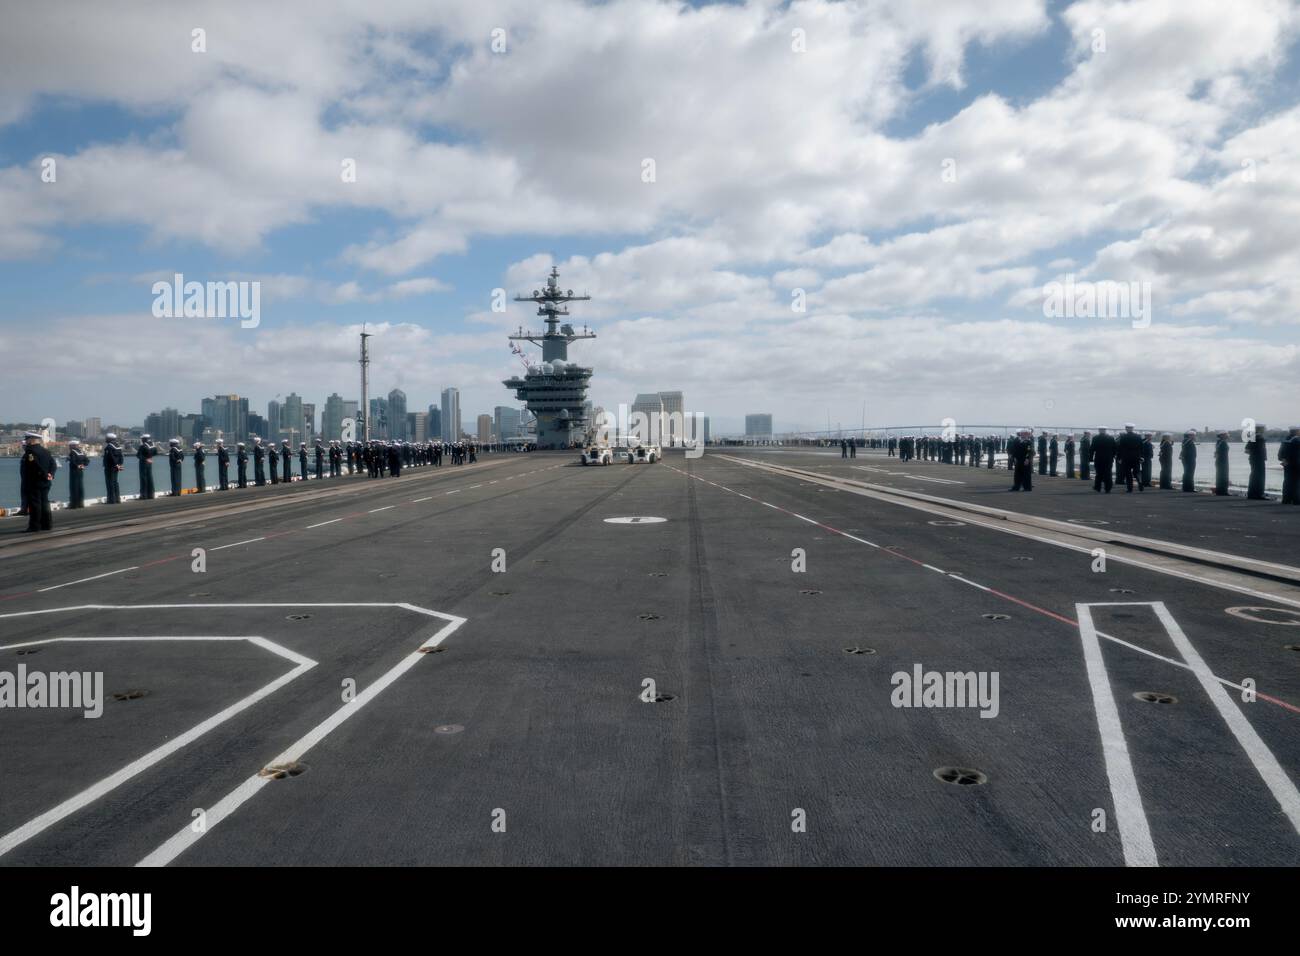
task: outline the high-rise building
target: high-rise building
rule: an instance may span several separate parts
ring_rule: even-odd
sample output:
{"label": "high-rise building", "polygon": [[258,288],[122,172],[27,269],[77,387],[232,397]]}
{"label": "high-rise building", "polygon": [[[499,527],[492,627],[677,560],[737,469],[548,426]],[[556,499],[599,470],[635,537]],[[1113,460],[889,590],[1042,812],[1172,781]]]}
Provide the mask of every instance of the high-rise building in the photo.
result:
{"label": "high-rise building", "polygon": [[407,416],[407,432],[409,441],[422,443],[429,440],[428,421],[428,412],[410,412]]}
{"label": "high-rise building", "polygon": [[458,388],[450,387],[441,392],[442,430],[443,441],[454,442],[461,440],[461,418]]}
{"label": "high-rise building", "polygon": [[173,434],[169,434],[168,437],[177,437],[181,439],[182,446],[188,446],[191,442],[200,440],[207,421],[202,415],[190,414],[179,417],[176,430]]}
{"label": "high-rise building", "polygon": [[710,419],[707,415],[702,417],[702,428],[703,434],[702,438],[703,442],[707,444],[711,440],[710,423]]}
{"label": "high-rise building", "polygon": [[496,436],[500,441],[520,434],[520,410],[511,406],[495,406],[494,411],[494,421]]}
{"label": "high-rise building", "polygon": [[280,440],[279,435],[281,427],[282,408],[281,403],[272,399],[268,404],[267,414],[265,422],[266,433],[262,435],[264,441],[273,441],[278,445]]}
{"label": "high-rise building", "polygon": [[745,421],[745,434],[746,438],[770,439],[772,435],[772,415],[768,413],[746,414]]}
{"label": "high-rise building", "polygon": [[269,435],[269,429],[267,420],[257,413],[249,413],[247,417],[247,431],[244,438],[237,438],[236,441],[242,440],[246,440],[251,448],[251,440],[253,436],[262,437],[265,441]]}
{"label": "high-rise building", "polygon": [[325,442],[342,438],[342,421],[344,417],[343,411],[344,401],[338,393],[332,393],[325,401],[322,412],[321,427],[322,438]]}
{"label": "high-rise building", "polygon": [[80,439],[85,437],[83,434],[83,423],[79,420],[74,421],[68,421],[65,425],[63,431],[64,435],[69,438],[76,438]]}
{"label": "high-rise building", "polygon": [[82,437],[91,441],[96,441],[100,439],[104,433],[100,417],[92,417],[84,420],[82,428]]}
{"label": "high-rise building", "polygon": [[441,440],[442,436],[441,417],[441,411],[438,405],[433,404],[428,407],[427,429],[429,440],[432,441]]}
{"label": "high-rise building", "polygon": [[[664,434],[663,421],[663,401],[660,393],[639,393],[631,406],[632,422],[629,423],[629,428],[636,436],[644,441],[652,443],[661,441]],[[644,416],[644,423],[637,416]]]}
{"label": "high-rise building", "polygon": [[310,443],[314,439],[315,435],[316,408],[315,403],[303,403],[303,415],[305,436],[304,440]]}
{"label": "high-rise building", "polygon": [[203,416],[218,435],[228,442],[245,440],[248,433],[248,399],[232,394],[201,399],[201,412]]}
{"label": "high-rise building", "polygon": [[684,423],[684,399],[682,391],[661,391],[659,394],[662,401],[665,427],[665,433],[662,439],[663,443],[670,446],[680,445],[683,437]]}
{"label": "high-rise building", "polygon": [[146,416],[142,430],[144,434],[148,434],[156,438],[163,438],[162,425],[162,416],[158,413],[151,413]]}
{"label": "high-rise building", "polygon": [[493,424],[493,416],[486,414],[481,414],[477,416],[477,438],[480,443],[489,443],[493,440],[492,436]]}
{"label": "high-rise building", "polygon": [[359,416],[359,400],[344,400],[342,404],[342,422],[345,427],[350,420],[351,428],[350,437],[354,440],[362,433],[357,424],[357,420]]}
{"label": "high-rise building", "polygon": [[177,409],[173,408],[164,408],[160,414],[160,432],[162,436],[168,439],[175,437],[181,437],[180,415]]}
{"label": "high-rise building", "polygon": [[369,399],[369,430],[372,438],[381,439],[387,439],[389,435],[388,403],[386,398],[378,397]]}
{"label": "high-rise building", "polygon": [[280,431],[280,438],[289,440],[291,447],[296,448],[300,442],[305,441],[306,427],[302,397],[295,393],[291,393],[286,396],[281,412]]}
{"label": "high-rise building", "polygon": [[407,397],[403,391],[395,388],[388,394],[388,402],[390,426],[390,433],[389,437],[395,440],[410,440],[406,434],[407,418]]}

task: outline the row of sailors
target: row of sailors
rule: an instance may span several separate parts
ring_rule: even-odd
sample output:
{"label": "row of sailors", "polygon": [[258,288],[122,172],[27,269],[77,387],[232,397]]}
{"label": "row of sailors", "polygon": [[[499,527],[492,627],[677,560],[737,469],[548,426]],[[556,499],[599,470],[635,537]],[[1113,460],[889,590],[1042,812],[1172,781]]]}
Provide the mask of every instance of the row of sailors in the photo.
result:
{"label": "row of sailors", "polygon": [[[331,440],[326,446],[318,439],[310,452],[305,441],[298,448],[299,480],[308,479],[309,457],[314,458],[314,477],[322,479],[328,462],[328,477],[340,477],[345,464],[349,475],[364,469],[372,477],[399,476],[403,467],[430,465],[439,468],[445,456],[453,466],[477,462],[478,447],[474,443],[408,442],[373,440],[369,442]],[[50,530],[49,490],[58,464],[43,446],[40,432],[27,432],[21,472],[23,512],[29,515],[30,530]],[[251,451],[243,441],[236,444],[236,488],[248,487],[248,462],[253,464],[253,485],[264,485],[290,482],[293,451],[285,439],[279,448],[254,435]],[[119,475],[124,469],[126,454],[115,433],[108,433],[102,456],[106,488],[106,504],[121,503]],[[70,471],[69,508],[81,508],[85,505],[84,472],[90,461],[77,439],[70,439],[67,460]],[[134,455],[138,461],[141,499],[153,499],[156,494],[152,461],[163,449],[146,433]],[[170,439],[167,447],[172,495],[183,494],[182,466],[186,455],[179,438]],[[218,490],[229,490],[231,454],[222,439],[217,439],[214,452],[218,470]],[[194,442],[192,452],[197,493],[206,492],[206,465],[208,454],[201,442]]]}
{"label": "row of sailors", "polygon": [[[1123,482],[1130,494],[1136,485],[1139,492],[1153,486],[1153,463],[1159,461],[1159,488],[1172,491],[1174,451],[1172,434],[1163,433],[1158,450],[1153,443],[1154,432],[1137,433],[1132,422],[1116,437],[1104,426],[1098,428],[1096,436],[1085,430],[1077,446],[1080,467],[1077,478],[1094,480],[1094,491],[1109,493],[1116,481]],[[1010,440],[992,436],[959,435],[947,440],[931,434],[888,439],[889,453],[906,462],[915,458],[978,467],[987,455],[987,468],[992,469],[996,452],[1006,451],[1006,467],[1014,474],[1012,491],[1031,491],[1035,442],[1032,429],[1021,429]],[[1039,433],[1036,440],[1039,476],[1057,477],[1060,452],[1064,451],[1067,478],[1076,478],[1076,442],[1073,434],[1065,436],[1062,446],[1060,434]],[[1300,426],[1293,426],[1279,445],[1277,459],[1283,466],[1282,504],[1300,504]],[[1244,443],[1250,469],[1246,497],[1257,500],[1265,499],[1265,472],[1268,456],[1263,425],[1256,424],[1254,436]],[[1177,459],[1182,463],[1181,491],[1194,492],[1197,455],[1196,431],[1188,430],[1183,436]],[[1214,495],[1229,494],[1229,431],[1217,432],[1214,456],[1215,470]]]}

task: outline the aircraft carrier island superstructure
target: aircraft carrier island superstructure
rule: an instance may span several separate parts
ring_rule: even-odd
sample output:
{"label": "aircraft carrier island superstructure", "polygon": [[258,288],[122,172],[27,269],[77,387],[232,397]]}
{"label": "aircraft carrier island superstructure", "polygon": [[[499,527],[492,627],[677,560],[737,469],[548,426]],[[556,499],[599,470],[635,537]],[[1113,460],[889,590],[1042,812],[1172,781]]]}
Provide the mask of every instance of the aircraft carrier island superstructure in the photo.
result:
{"label": "aircraft carrier island superstructure", "polygon": [[579,333],[569,324],[560,324],[560,317],[570,314],[564,304],[571,301],[590,300],[588,295],[574,295],[572,290],[561,290],[558,286],[558,270],[553,267],[544,289],[535,291],[528,297],[516,296],[516,301],[530,301],[538,304],[537,314],[545,319],[546,332],[539,334],[521,329],[510,339],[527,341],[541,345],[543,352],[541,365],[530,365],[523,377],[516,376],[503,382],[506,387],[514,389],[518,398],[536,418],[536,441],[539,448],[564,448],[583,436],[589,423],[585,407],[587,389],[594,370],[568,361],[568,344],[578,339],[594,338],[595,334],[585,328]]}

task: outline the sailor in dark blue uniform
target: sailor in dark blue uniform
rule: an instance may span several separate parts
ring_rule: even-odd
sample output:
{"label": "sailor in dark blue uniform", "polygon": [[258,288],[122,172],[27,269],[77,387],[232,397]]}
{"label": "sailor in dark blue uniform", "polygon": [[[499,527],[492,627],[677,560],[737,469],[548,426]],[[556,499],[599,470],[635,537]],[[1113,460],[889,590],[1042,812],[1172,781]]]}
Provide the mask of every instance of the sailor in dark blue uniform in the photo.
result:
{"label": "sailor in dark blue uniform", "polygon": [[1195,430],[1188,430],[1184,434],[1179,454],[1179,459],[1183,466],[1181,487],[1183,492],[1195,492],[1194,480],[1197,454],[1196,435]]}
{"label": "sailor in dark blue uniform", "polygon": [[1076,478],[1075,456],[1075,441],[1073,433],[1067,436],[1064,446],[1066,461],[1066,475],[1067,479],[1072,479]]}
{"label": "sailor in dark blue uniform", "polygon": [[[1032,491],[1032,476],[1034,449],[1032,430],[1020,430],[1017,438],[1012,440],[1008,447],[1008,455],[1013,464],[1014,472],[1014,481],[1011,491]],[[1040,445],[1043,439],[1040,435]]]}
{"label": "sailor in dark blue uniform", "polygon": [[1288,435],[1279,446],[1278,458],[1283,467],[1282,504],[1300,505],[1300,427],[1292,426],[1289,430]]}
{"label": "sailor in dark blue uniform", "polygon": [[401,450],[396,442],[389,443],[387,457],[390,476],[395,478],[400,476],[402,467]]}
{"label": "sailor in dark blue uniform", "polygon": [[1228,432],[1220,431],[1217,435],[1214,457],[1215,465],[1215,481],[1213,493],[1218,496],[1225,496],[1229,494],[1229,455]]}
{"label": "sailor in dark blue uniform", "polygon": [[272,442],[268,442],[267,448],[270,482],[273,485],[278,485],[279,481],[279,456],[277,446]]}
{"label": "sailor in dark blue uniform", "polygon": [[1119,480],[1124,482],[1128,493],[1132,492],[1135,480],[1140,493],[1144,487],[1141,480],[1141,465],[1143,454],[1143,442],[1141,436],[1135,433],[1133,423],[1125,423],[1125,433],[1120,435],[1116,442],[1119,465]]}
{"label": "sailor in dark blue uniform", "polygon": [[1172,474],[1173,452],[1172,436],[1168,433],[1163,433],[1158,454],[1158,459],[1160,467],[1159,476],[1159,489],[1164,490],[1172,490]]}
{"label": "sailor in dark blue uniform", "polygon": [[244,441],[237,443],[237,486],[242,489],[247,487],[247,466],[249,458]]}
{"label": "sailor in dark blue uniform", "polygon": [[1085,430],[1081,438],[1080,445],[1080,478],[1087,481],[1090,477],[1090,466],[1092,458],[1092,439],[1091,432]]}
{"label": "sailor in dark blue uniform", "polygon": [[306,443],[301,443],[298,455],[300,465],[299,474],[300,480],[305,482],[308,478],[307,472],[308,464],[308,453]]}
{"label": "sailor in dark blue uniform", "polygon": [[1046,434],[1042,433],[1038,437],[1037,441],[1039,461],[1038,462],[1038,468],[1039,474],[1045,476],[1047,472],[1048,455]]}
{"label": "sailor in dark blue uniform", "polygon": [[1059,457],[1059,435],[1053,434],[1050,439],[1048,454],[1049,476],[1056,477]]}
{"label": "sailor in dark blue uniform", "polygon": [[265,450],[260,437],[254,436],[254,478],[256,487],[265,485],[265,470],[264,466]]}
{"label": "sailor in dark blue uniform", "polygon": [[290,483],[291,479],[292,450],[287,439],[283,439],[280,452],[282,465],[282,474],[281,479],[283,483]]}
{"label": "sailor in dark blue uniform", "polygon": [[[315,466],[315,477],[318,481],[323,478],[323,467],[325,451],[319,439],[317,439],[314,446]],[[331,477],[332,475],[332,459],[331,461]],[[331,449],[331,460],[332,458],[332,447]]]}
{"label": "sailor in dark blue uniform", "polygon": [[20,466],[21,481],[24,494],[24,507],[29,519],[27,533],[52,530],[52,518],[49,495],[57,465],[56,460],[42,444],[43,436],[40,432],[25,432],[25,445]]}
{"label": "sailor in dark blue uniform", "polygon": [[119,474],[124,468],[124,456],[122,447],[117,444],[117,437],[115,433],[107,433],[102,459],[106,489],[106,501],[110,504],[117,504],[121,502],[119,483]]}
{"label": "sailor in dark blue uniform", "polygon": [[229,451],[225,448],[223,439],[218,438],[215,443],[218,464],[219,490],[229,490],[229,477],[228,473],[229,459]]}
{"label": "sailor in dark blue uniform", "polygon": [[1141,464],[1141,489],[1152,487],[1153,462],[1155,455],[1155,449],[1152,441],[1153,433],[1145,433],[1142,441]]}
{"label": "sailor in dark blue uniform", "polygon": [[196,481],[196,493],[206,493],[205,468],[206,453],[201,442],[195,442],[193,446],[193,453]]}
{"label": "sailor in dark blue uniform", "polygon": [[1245,450],[1249,460],[1250,470],[1247,498],[1254,500],[1265,500],[1265,470],[1267,462],[1267,454],[1265,438],[1265,425],[1256,423],[1253,441],[1246,442]]}
{"label": "sailor in dark blue uniform", "polygon": [[79,439],[70,439],[67,459],[69,470],[69,508],[85,508],[84,474],[89,458],[80,447]]}
{"label": "sailor in dark blue uniform", "polygon": [[140,498],[144,500],[152,500],[155,496],[154,478],[152,466],[153,458],[157,452],[157,448],[149,434],[144,434],[137,450],[137,456],[139,468]]}
{"label": "sailor in dark blue uniform", "polygon": [[1112,467],[1118,452],[1118,442],[1113,436],[1109,435],[1105,427],[1099,427],[1097,436],[1092,440],[1090,447],[1091,462],[1095,465],[1094,492],[1100,492],[1104,487],[1105,493],[1110,493],[1113,486]]}
{"label": "sailor in dark blue uniform", "polygon": [[182,492],[182,469],[184,457],[184,453],[180,446],[180,442],[178,438],[169,439],[169,461],[172,496],[180,496]]}

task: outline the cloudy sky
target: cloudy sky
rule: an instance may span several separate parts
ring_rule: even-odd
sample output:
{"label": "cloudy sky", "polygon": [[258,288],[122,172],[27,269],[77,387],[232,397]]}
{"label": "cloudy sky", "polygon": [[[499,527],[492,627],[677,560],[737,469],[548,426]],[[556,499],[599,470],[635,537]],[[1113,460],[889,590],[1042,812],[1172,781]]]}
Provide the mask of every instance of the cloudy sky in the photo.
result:
{"label": "cloudy sky", "polygon": [[[609,408],[641,391],[677,389],[722,432],[740,425],[745,412],[771,411],[780,430],[935,422],[1082,425],[1130,419],[1164,428],[1300,420],[1300,9],[1276,0],[771,2],[729,3],[423,0],[108,4],[102,2],[10,3],[0,38],[0,342],[0,421],[98,417],[127,425],[166,405],[197,412],[201,396],[236,391],[258,408],[292,390],[321,405],[330,391],[357,397],[356,332],[373,330],[372,391],[401,387],[415,410],[457,385],[466,417],[514,400],[499,381],[520,369],[505,336],[538,320],[524,305],[493,312],[493,289],[529,293],[557,263],[562,285],[594,296],[573,311],[599,335],[570,354],[596,368],[591,398]],[[178,273],[197,281],[261,281],[261,321],[154,316],[152,283]],[[1069,275],[1078,283],[1150,283],[1149,319],[1045,316],[1044,287]]]}

